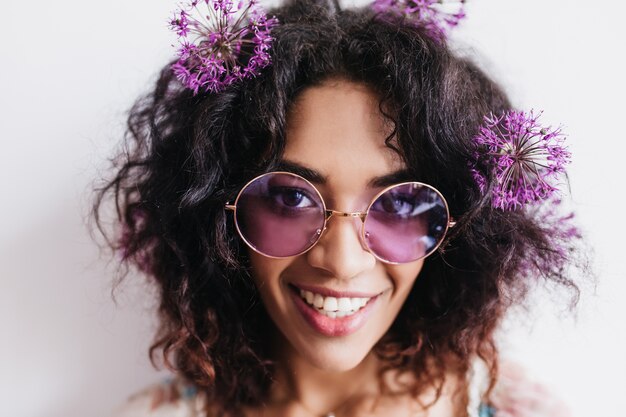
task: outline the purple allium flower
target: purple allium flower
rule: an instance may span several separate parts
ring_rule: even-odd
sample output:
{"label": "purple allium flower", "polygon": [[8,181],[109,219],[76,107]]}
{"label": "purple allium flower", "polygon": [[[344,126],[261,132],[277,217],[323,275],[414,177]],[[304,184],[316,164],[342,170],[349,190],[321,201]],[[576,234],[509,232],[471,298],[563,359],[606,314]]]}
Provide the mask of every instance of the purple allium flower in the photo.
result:
{"label": "purple allium flower", "polygon": [[180,9],[169,22],[170,29],[179,36],[178,61],[170,67],[179,81],[196,94],[200,92],[218,92],[227,86],[239,80],[256,76],[260,70],[271,63],[270,50],[272,39],[270,31],[278,22],[275,17],[269,18],[256,4],[256,0],[240,0],[236,2],[231,0],[191,0],[181,4]]}
{"label": "purple allium flower", "polygon": [[[493,184],[491,190],[493,207],[505,210],[512,210],[525,205],[547,199],[557,191],[557,182],[566,164],[570,162],[570,153],[563,145],[565,137],[559,128],[553,130],[541,127],[538,121],[541,114],[527,113],[520,111],[510,111],[499,117],[492,115],[485,117],[485,122],[474,140],[480,149],[474,156],[477,163],[490,168]],[[472,174],[483,192],[491,180],[472,167]]]}
{"label": "purple allium flower", "polygon": [[404,18],[418,26],[425,28],[430,37],[439,41],[443,41],[449,28],[457,26],[460,20],[465,17],[465,0],[375,0],[372,6],[375,12],[382,14],[399,16]]}

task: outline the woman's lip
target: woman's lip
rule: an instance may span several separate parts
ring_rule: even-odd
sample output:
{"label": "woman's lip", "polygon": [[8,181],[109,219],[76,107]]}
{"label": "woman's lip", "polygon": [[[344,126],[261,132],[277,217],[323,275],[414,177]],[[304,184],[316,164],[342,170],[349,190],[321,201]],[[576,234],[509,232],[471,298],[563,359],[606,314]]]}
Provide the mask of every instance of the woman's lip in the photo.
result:
{"label": "woman's lip", "polygon": [[351,315],[338,318],[331,318],[319,312],[303,300],[299,293],[298,289],[292,286],[293,290],[289,291],[297,309],[312,329],[325,336],[331,337],[346,336],[355,332],[364,326],[372,313],[378,301],[378,297],[376,296],[369,300],[367,304],[355,313]]}
{"label": "woman's lip", "polygon": [[298,289],[313,292],[311,293],[319,294],[325,297],[346,298],[372,298],[378,296],[383,292],[371,293],[373,292],[365,293],[367,292],[350,291],[338,291],[323,287],[316,286],[297,283],[299,284],[290,283],[290,285]]}

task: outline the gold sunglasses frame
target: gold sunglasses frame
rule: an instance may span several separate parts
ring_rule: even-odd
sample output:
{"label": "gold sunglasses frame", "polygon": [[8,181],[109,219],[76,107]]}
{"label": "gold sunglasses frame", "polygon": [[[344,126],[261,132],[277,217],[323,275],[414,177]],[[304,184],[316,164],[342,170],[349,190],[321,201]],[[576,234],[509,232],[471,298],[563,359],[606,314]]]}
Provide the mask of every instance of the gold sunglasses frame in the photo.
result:
{"label": "gold sunglasses frame", "polygon": [[[341,217],[356,217],[360,218],[361,222],[359,237],[362,247],[377,259],[384,263],[394,265],[399,265],[418,261],[426,258],[436,251],[442,243],[449,229],[455,226],[456,222],[451,218],[447,201],[441,192],[431,185],[416,181],[408,181],[390,185],[379,192],[374,196],[364,212],[344,212],[327,208],[323,197],[320,192],[311,182],[299,175],[288,171],[272,171],[260,175],[247,182],[238,193],[233,204],[227,202],[224,207],[226,211],[232,211],[237,232],[246,245],[251,249],[263,256],[274,259],[285,259],[302,255],[312,249],[320,240],[327,228],[328,222],[333,215]],[[244,190],[252,183],[266,176],[276,174],[284,174],[292,176],[303,181],[313,189],[322,203],[324,214],[324,220],[323,227],[318,230],[316,240],[306,249],[296,254],[287,256],[274,256],[266,254],[257,249],[252,243],[247,240],[239,227],[237,219],[237,204]],[[395,262],[383,259],[374,252],[367,244],[364,227],[366,218],[372,206],[377,200],[382,195],[391,189],[399,186],[413,184],[415,184],[431,189],[440,197],[444,204],[446,211],[447,219],[446,228],[437,242],[430,251],[418,259],[406,262]]]}

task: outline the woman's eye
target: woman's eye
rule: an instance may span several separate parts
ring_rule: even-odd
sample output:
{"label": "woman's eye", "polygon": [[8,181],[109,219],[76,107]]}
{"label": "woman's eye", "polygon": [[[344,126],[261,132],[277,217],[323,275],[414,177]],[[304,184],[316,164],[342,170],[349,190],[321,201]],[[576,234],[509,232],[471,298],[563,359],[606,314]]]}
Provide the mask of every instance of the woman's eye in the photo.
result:
{"label": "woman's eye", "polygon": [[383,211],[389,214],[394,214],[406,216],[411,215],[416,207],[415,204],[415,199],[408,196],[400,195],[385,195],[376,202],[374,209]]}
{"label": "woman's eye", "polygon": [[273,198],[274,202],[280,205],[292,208],[305,208],[314,206],[315,204],[307,195],[303,190],[296,189],[290,188],[275,188],[270,190],[270,194]]}

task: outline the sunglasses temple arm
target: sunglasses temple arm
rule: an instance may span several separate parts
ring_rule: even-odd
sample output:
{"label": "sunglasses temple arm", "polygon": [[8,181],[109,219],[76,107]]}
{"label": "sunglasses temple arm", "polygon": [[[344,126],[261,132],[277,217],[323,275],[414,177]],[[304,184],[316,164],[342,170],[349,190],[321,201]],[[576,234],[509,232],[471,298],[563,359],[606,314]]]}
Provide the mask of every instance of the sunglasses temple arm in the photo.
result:
{"label": "sunglasses temple arm", "polygon": [[235,207],[237,206],[227,203],[226,202],[225,207],[226,210],[235,211]]}

